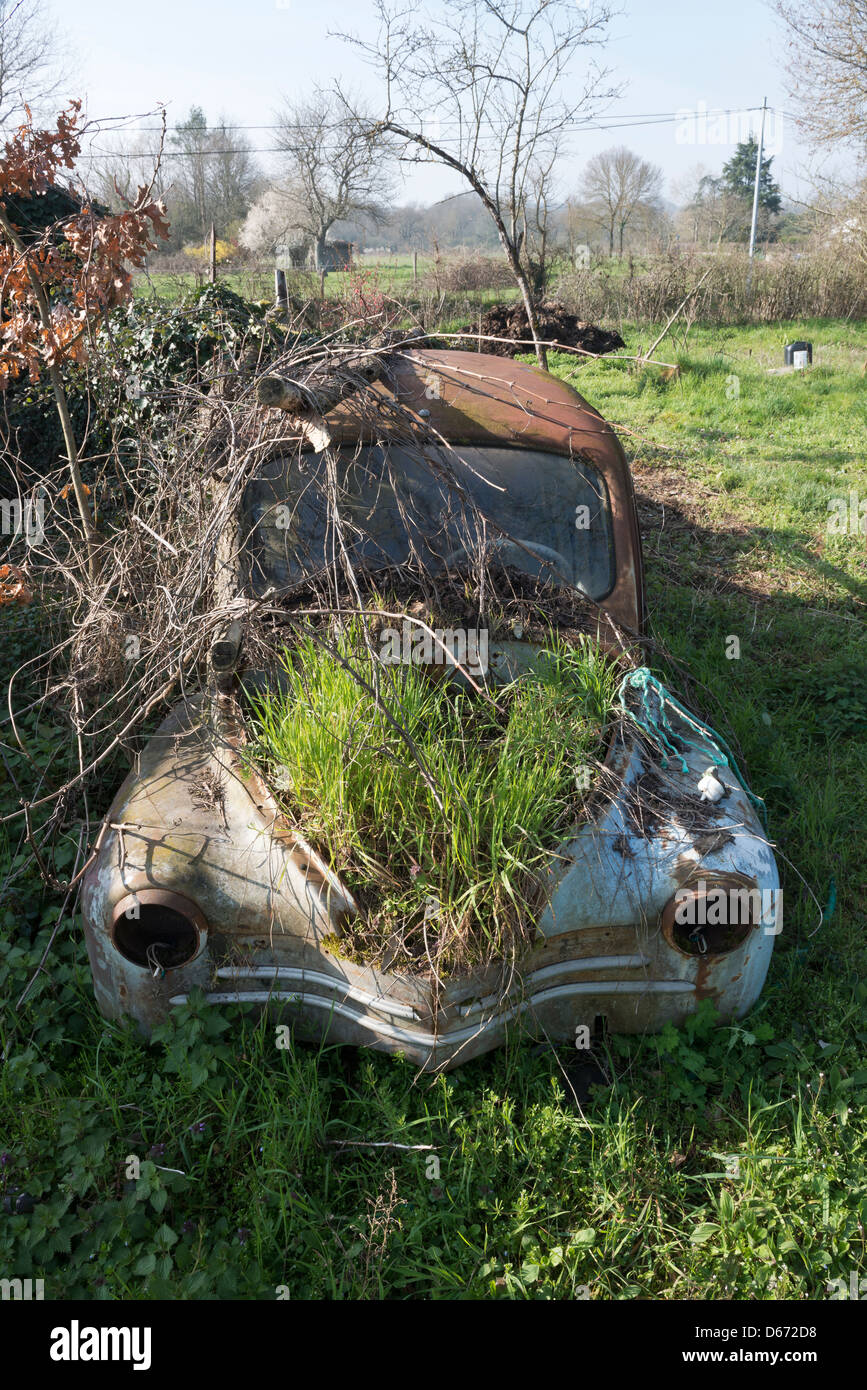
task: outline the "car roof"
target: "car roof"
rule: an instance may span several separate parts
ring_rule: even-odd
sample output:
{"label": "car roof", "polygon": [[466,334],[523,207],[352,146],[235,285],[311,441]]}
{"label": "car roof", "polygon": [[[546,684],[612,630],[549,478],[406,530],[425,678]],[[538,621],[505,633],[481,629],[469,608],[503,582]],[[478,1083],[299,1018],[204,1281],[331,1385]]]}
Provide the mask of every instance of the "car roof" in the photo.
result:
{"label": "car roof", "polygon": [[[602,476],[608,489],[613,531],[615,580],[611,591],[598,605],[621,626],[638,633],[644,630],[645,606],[641,549],[631,476],[624,453],[612,427],[569,384],[533,366],[490,354],[451,350],[416,349],[404,346],[391,353],[386,371],[369,389],[384,397],[391,397],[452,445],[496,445],[558,454],[590,462]],[[369,399],[350,395],[326,415],[327,429],[334,443],[354,446],[361,442],[374,442],[383,429],[382,422],[372,423]]]}

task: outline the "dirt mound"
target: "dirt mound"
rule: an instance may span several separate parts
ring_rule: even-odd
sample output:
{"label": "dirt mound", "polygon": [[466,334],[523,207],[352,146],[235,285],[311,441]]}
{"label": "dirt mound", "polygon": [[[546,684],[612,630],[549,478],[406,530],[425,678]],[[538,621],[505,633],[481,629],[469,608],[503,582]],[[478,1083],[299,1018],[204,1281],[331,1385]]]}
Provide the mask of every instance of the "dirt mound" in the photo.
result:
{"label": "dirt mound", "polygon": [[[537,311],[541,337],[544,342],[555,342],[567,347],[576,347],[595,354],[604,354],[626,346],[619,334],[581,320],[557,301],[547,300],[540,305]],[[508,303],[492,306],[481,318],[481,323],[465,326],[461,331],[465,333],[479,333],[494,339],[524,340],[524,344],[512,346],[510,342],[486,342],[483,350],[496,355],[513,356],[530,350],[526,344],[532,339],[525,308],[522,304]]]}

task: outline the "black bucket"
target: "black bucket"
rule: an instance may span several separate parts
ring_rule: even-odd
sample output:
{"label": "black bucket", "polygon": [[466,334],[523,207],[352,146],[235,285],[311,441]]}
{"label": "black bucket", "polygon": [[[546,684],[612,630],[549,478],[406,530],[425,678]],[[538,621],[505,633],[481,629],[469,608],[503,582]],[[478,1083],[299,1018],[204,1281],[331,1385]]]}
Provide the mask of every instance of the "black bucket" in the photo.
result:
{"label": "black bucket", "polygon": [[797,341],[784,346],[784,359],[787,366],[802,368],[812,364],[812,343],[805,341]]}

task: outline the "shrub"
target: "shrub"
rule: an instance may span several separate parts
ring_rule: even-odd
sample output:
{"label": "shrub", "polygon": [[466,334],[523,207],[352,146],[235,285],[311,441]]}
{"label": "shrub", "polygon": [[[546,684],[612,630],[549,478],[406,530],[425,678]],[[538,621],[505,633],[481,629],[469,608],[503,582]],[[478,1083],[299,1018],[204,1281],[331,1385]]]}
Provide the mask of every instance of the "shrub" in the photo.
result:
{"label": "shrub", "polygon": [[568,273],[558,282],[557,296],[581,317],[594,322],[610,320],[658,323],[672,314],[709,268],[710,274],[693,299],[692,311],[697,322],[727,324],[750,323],[773,323],[807,317],[863,317],[867,311],[867,269],[852,258],[821,250],[801,253],[779,250],[753,263],[751,287],[747,285],[750,272],[748,258],[740,252],[708,254],[673,252],[652,262],[645,273],[624,277],[605,267]]}
{"label": "shrub", "polygon": [[504,259],[476,254],[467,253],[440,262],[430,273],[438,288],[446,293],[476,292],[488,289],[501,289],[513,287],[515,282],[508,265]]}
{"label": "shrub", "polygon": [[[238,252],[238,247],[237,243],[222,239],[217,239],[215,245],[216,263],[222,264],[236,256]],[[188,245],[183,248],[184,255],[195,261],[209,261],[210,255],[210,246],[207,242],[200,245]]]}
{"label": "shrub", "polygon": [[[177,386],[185,382],[204,382],[219,355],[227,352],[236,360],[249,348],[267,360],[267,344],[280,345],[283,336],[261,305],[249,302],[220,283],[189,291],[176,303],[148,297],[131,300],[115,309],[96,333],[89,369],[70,363],[63,371],[71,416],[79,437],[88,437],[88,455],[107,450],[110,439],[137,432],[143,424],[166,422],[177,407]],[[48,380],[31,383],[25,380],[11,383],[3,396],[2,432],[13,454],[25,460],[31,471],[42,476],[56,468],[63,457],[64,445]],[[16,492],[13,483],[0,471],[0,496]],[[91,471],[85,462],[83,472],[90,481]]]}

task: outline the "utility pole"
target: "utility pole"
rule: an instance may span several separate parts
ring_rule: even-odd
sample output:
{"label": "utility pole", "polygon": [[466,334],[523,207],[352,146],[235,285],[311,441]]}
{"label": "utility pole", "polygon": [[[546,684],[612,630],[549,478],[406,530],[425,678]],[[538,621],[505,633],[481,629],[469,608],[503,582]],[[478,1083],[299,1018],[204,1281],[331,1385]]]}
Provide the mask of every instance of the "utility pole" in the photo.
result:
{"label": "utility pole", "polygon": [[216,240],[215,225],[213,220],[210,225],[209,242],[209,283],[216,283]]}
{"label": "utility pole", "polygon": [[747,289],[749,293],[752,274],[752,262],[754,255],[757,225],[764,136],[767,101],[766,96],[763,101],[761,122],[757,154],[749,248],[749,254],[750,266],[748,272]]}

